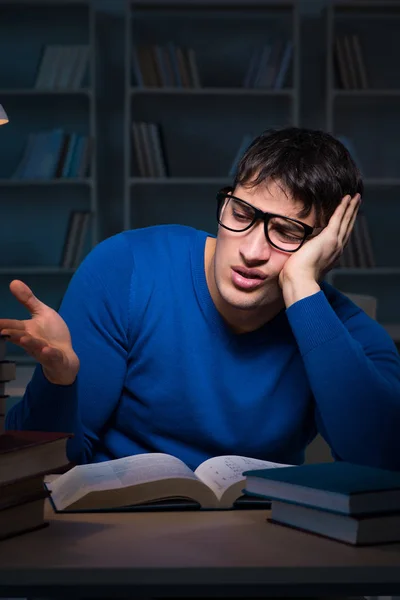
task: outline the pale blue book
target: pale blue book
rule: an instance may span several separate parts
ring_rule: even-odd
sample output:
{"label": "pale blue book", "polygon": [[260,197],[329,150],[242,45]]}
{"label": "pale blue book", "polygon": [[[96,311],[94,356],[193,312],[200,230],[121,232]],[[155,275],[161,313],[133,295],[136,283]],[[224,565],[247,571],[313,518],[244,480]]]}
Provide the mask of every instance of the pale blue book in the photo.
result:
{"label": "pale blue book", "polygon": [[277,76],[274,85],[274,89],[281,89],[284,87],[285,81],[290,64],[293,52],[293,44],[290,39],[286,44]]}
{"label": "pale blue book", "polygon": [[360,159],[354,144],[352,140],[348,137],[340,134],[335,137],[347,148],[347,149],[357,166],[361,173],[363,170]]}
{"label": "pale blue book", "polygon": [[38,152],[37,161],[35,165],[35,169],[32,175],[34,179],[52,179],[55,175],[64,139],[64,132],[61,128],[57,128],[45,133],[44,137],[42,139],[42,144]]}
{"label": "pale blue book", "polygon": [[78,135],[78,138],[74,147],[73,154],[68,173],[69,178],[77,178],[78,176],[80,167],[84,152],[85,142],[85,136],[81,135]]}
{"label": "pale blue book", "polygon": [[243,88],[249,88],[253,86],[253,83],[256,76],[262,50],[257,49],[253,49],[249,62],[248,67],[243,80]]}
{"label": "pale blue book", "polygon": [[49,138],[49,132],[45,131],[39,131],[34,134],[34,138],[31,146],[29,151],[29,155],[25,163],[21,174],[20,175],[21,179],[27,180],[32,179],[36,179],[38,170],[40,165],[41,158],[43,150],[47,146]]}
{"label": "pale blue book", "polygon": [[272,51],[272,45],[266,44],[263,49],[261,55],[258,69],[253,86],[255,88],[261,88],[265,87],[265,80],[267,72],[268,64]]}
{"label": "pale blue book", "polygon": [[76,145],[78,141],[79,137],[77,133],[73,132],[70,136],[68,148],[66,156],[64,162],[62,173],[62,177],[64,178],[69,176],[71,165],[75,150]]}

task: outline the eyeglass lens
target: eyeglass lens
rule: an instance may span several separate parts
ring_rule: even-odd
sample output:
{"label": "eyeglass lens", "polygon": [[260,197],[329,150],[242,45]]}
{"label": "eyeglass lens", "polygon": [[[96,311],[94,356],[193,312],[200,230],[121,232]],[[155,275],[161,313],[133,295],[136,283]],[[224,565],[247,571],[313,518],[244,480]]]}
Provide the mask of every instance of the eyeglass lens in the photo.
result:
{"label": "eyeglass lens", "polygon": [[[298,248],[302,243],[305,236],[305,232],[302,226],[284,217],[273,217],[269,219],[267,230],[270,242],[282,250],[292,251]],[[220,215],[220,221],[222,225],[232,230],[239,232],[245,230],[254,221],[255,217],[254,209],[245,203],[227,196],[222,208]]]}

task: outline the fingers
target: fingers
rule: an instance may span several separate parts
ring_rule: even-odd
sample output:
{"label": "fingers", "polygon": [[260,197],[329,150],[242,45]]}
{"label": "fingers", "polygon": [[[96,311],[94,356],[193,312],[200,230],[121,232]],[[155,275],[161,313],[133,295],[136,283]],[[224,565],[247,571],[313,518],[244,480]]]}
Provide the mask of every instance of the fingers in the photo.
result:
{"label": "fingers", "polygon": [[1,331],[2,335],[6,336],[9,341],[13,343],[21,346],[25,349],[30,353],[40,350],[46,345],[44,341],[33,337],[26,332],[25,329],[18,329],[6,328]]}
{"label": "fingers", "polygon": [[30,288],[26,284],[19,280],[13,280],[10,284],[10,291],[21,304],[33,315],[39,312],[42,307],[43,307],[43,303],[35,296]]}
{"label": "fingers", "polygon": [[30,335],[24,330],[18,329],[13,329],[5,329],[1,331],[2,335],[7,336],[7,340],[22,348],[29,354],[44,366],[49,365],[53,365],[55,361],[63,361],[63,353],[58,349],[48,346],[45,341]]}
{"label": "fingers", "polygon": [[349,239],[352,231],[354,227],[357,217],[360,205],[360,199],[359,199],[355,202],[354,203],[354,207],[346,228],[344,231],[343,238],[343,246],[345,246]]}
{"label": "fingers", "polygon": [[348,206],[342,221],[339,234],[339,239],[343,247],[346,243],[349,238],[355,222],[357,216],[360,203],[360,194],[356,194],[348,203]]}
{"label": "fingers", "polygon": [[25,327],[24,321],[20,321],[15,319],[0,319],[0,335],[4,334],[3,333],[3,329],[23,330]]}
{"label": "fingers", "polygon": [[351,197],[347,194],[341,201],[330,218],[327,226],[325,229],[330,231],[333,238],[339,240],[341,225],[345,214],[348,208]]}
{"label": "fingers", "polygon": [[[355,196],[346,195],[336,209],[332,216],[328,226],[332,227],[332,232],[340,244],[344,245],[347,238],[350,234],[351,228],[351,223],[353,223],[357,214],[360,200],[360,194],[355,194]],[[347,232],[348,236],[346,238]]]}

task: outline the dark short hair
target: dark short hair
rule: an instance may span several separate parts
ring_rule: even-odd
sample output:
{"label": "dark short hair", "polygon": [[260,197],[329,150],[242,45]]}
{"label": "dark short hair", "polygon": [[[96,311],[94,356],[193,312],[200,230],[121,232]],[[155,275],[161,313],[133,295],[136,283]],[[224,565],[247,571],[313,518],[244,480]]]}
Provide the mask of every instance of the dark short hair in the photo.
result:
{"label": "dark short hair", "polygon": [[361,174],[347,148],[338,140],[326,132],[302,128],[290,127],[282,129],[270,129],[265,131],[254,140],[247,149],[239,162],[233,186],[253,187],[274,180],[292,197],[303,204],[303,209],[299,216],[304,218],[309,215],[313,206],[316,213],[316,226],[325,226],[343,196],[349,194],[353,196],[357,193],[363,194],[363,184]]}

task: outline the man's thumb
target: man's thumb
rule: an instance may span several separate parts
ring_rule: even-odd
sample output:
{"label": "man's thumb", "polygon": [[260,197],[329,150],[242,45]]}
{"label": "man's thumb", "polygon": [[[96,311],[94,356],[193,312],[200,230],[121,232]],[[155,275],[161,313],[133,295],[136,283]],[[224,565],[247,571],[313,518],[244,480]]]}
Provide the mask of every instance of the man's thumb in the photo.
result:
{"label": "man's thumb", "polygon": [[23,282],[19,280],[13,280],[10,284],[10,291],[21,304],[24,305],[31,314],[32,315],[37,314],[43,306],[43,303],[35,296],[30,288]]}

